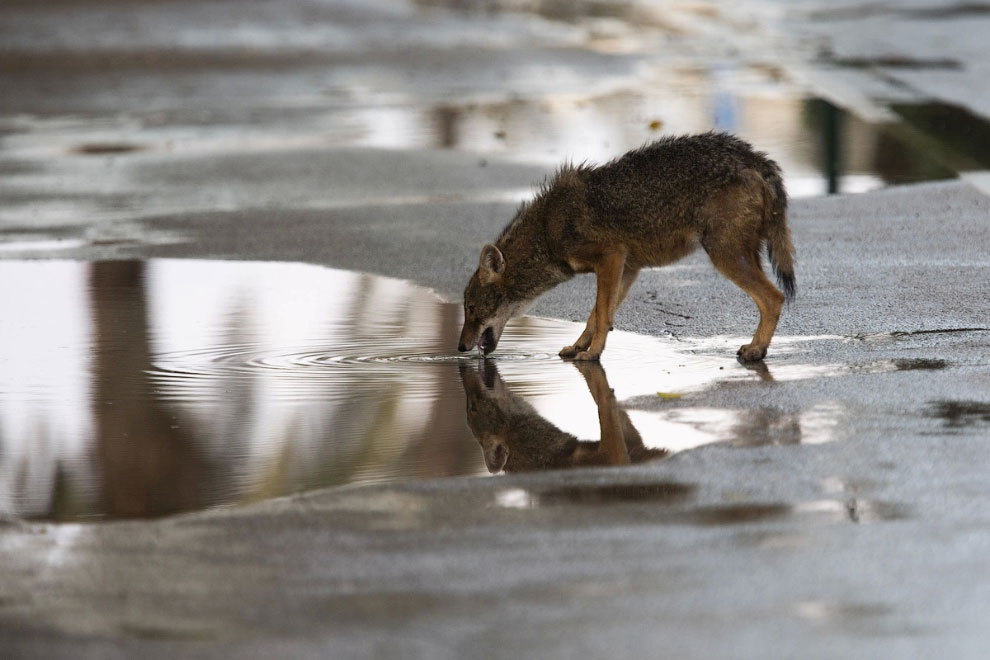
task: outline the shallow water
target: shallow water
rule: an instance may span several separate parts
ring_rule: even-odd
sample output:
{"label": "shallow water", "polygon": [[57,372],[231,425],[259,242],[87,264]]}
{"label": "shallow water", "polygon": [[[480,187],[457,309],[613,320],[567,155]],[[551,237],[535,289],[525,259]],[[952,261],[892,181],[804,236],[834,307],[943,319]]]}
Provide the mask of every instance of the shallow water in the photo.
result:
{"label": "shallow water", "polygon": [[[822,369],[783,364],[773,371],[744,368],[733,360],[737,338],[716,338],[693,344],[615,332],[601,366],[564,362],[555,353],[581,332],[578,324],[526,317],[510,324],[492,360],[455,352],[461,321],[459,305],[444,304],[429,291],[402,281],[302,264],[173,260],[105,262],[0,262],[0,303],[9,316],[0,329],[0,511],[20,516],[61,520],[113,517],[148,517],[267,498],[341,484],[625,463],[654,459],[711,441],[745,443],[825,441],[838,410],[813,410],[802,415],[694,408],[677,399],[721,381],[802,378],[820,375]],[[622,400],[661,392],[672,408],[657,411],[627,410]],[[789,341],[783,338],[777,350],[785,354]]]}

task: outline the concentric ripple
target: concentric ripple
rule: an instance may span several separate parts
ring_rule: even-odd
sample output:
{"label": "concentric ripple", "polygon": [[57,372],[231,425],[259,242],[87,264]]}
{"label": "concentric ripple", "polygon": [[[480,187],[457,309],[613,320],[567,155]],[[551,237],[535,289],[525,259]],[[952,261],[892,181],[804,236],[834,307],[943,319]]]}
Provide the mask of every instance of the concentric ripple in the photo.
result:
{"label": "concentric ripple", "polygon": [[[330,333],[341,338],[336,341],[316,337],[296,344],[277,345],[264,341],[214,344],[193,349],[158,353],[154,355],[148,374],[159,396],[172,400],[201,401],[221,396],[235,383],[265,381],[269,395],[282,398],[332,400],[379,388],[384,383],[395,381],[414,386],[423,375],[422,369],[441,369],[472,362],[480,358],[477,352],[463,353],[438,351],[435,336],[397,337],[362,336],[359,328],[341,324]],[[550,362],[559,367],[559,358],[551,352],[528,352],[508,349],[497,353],[499,363],[525,363],[536,370]]]}

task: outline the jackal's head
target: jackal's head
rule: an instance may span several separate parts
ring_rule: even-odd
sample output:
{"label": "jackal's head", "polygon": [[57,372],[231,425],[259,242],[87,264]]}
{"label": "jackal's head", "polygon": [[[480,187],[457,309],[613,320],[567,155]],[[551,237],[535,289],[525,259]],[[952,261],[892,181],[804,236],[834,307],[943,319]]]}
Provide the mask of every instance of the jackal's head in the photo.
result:
{"label": "jackal's head", "polygon": [[491,473],[496,473],[504,469],[509,458],[509,433],[513,417],[514,397],[510,394],[495,365],[492,360],[479,361],[478,365],[471,367],[464,364],[459,365],[461,378],[466,397],[467,423],[482,450],[486,466]]}
{"label": "jackal's head", "polygon": [[513,394],[499,373],[495,359],[483,359],[472,365],[461,361],[459,368],[466,399],[467,424],[480,446],[487,469],[493,474],[503,471],[507,473],[573,467],[572,457],[579,442],[574,436],[563,431],[542,416],[520,396]]}
{"label": "jackal's head", "polygon": [[506,261],[501,251],[493,244],[486,244],[481,251],[479,267],[470,280],[464,294],[464,323],[458,346],[459,351],[467,351],[477,346],[486,356],[494,350],[509,319],[521,313],[529,303],[512,295],[505,281]]}

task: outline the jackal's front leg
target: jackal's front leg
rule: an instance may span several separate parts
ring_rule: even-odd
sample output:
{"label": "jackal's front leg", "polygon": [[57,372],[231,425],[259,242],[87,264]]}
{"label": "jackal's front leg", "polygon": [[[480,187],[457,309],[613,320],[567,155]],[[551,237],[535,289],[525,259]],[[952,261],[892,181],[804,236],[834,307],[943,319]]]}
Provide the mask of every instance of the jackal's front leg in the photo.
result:
{"label": "jackal's front leg", "polygon": [[[625,269],[625,250],[618,250],[604,254],[595,268],[597,283],[596,303],[585,331],[591,331],[590,341],[585,349],[573,356],[577,360],[598,360],[604,349],[608,333],[612,328],[616,309],[620,301],[623,288],[623,276]],[[584,332],[581,338],[585,337]]]}
{"label": "jackal's front leg", "polygon": [[573,345],[566,346],[559,352],[559,356],[565,358],[573,358],[580,353],[584,351],[589,347],[594,331],[597,306],[593,309],[583,332]]}
{"label": "jackal's front leg", "polygon": [[[573,345],[565,346],[558,354],[564,358],[573,358],[590,347],[596,324],[597,302],[590,315],[584,331]],[[615,309],[625,298],[638,275],[640,269],[626,266],[621,277],[619,294]]]}

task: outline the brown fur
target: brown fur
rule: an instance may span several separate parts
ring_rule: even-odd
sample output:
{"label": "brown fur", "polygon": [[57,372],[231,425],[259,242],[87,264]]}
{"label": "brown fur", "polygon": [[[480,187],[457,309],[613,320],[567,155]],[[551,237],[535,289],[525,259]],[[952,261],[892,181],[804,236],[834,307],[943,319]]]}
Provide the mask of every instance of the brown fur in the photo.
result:
{"label": "brown fur", "polygon": [[476,368],[461,364],[460,371],[465,394],[468,425],[480,444],[489,472],[520,472],[588,466],[621,465],[666,457],[669,451],[644,447],[640,436],[624,410],[618,405],[600,364],[585,362],[575,363],[585,380],[598,408],[601,434],[601,441],[585,441],[561,430],[540,415],[520,397],[511,393],[502,379],[493,360],[485,360]]}
{"label": "brown fur", "polygon": [[521,314],[537,296],[578,273],[593,272],[598,280],[596,302],[583,333],[574,344],[561,349],[561,357],[592,361],[601,355],[617,309],[641,270],[675,262],[702,245],[717,269],[754,299],[761,317],[752,341],[737,352],[744,362],[763,359],[775,330],[785,297],[764,275],[761,254],[765,244],[776,275],[788,298],[794,294],[793,247],[786,221],[786,196],[778,165],[748,144],[726,133],[711,133],[660,140],[600,167],[563,167],[530,203],[523,205],[495,243],[484,246],[478,268],[465,290],[465,322],[458,349],[467,350],[477,344],[486,355],[494,349],[508,319]]}

